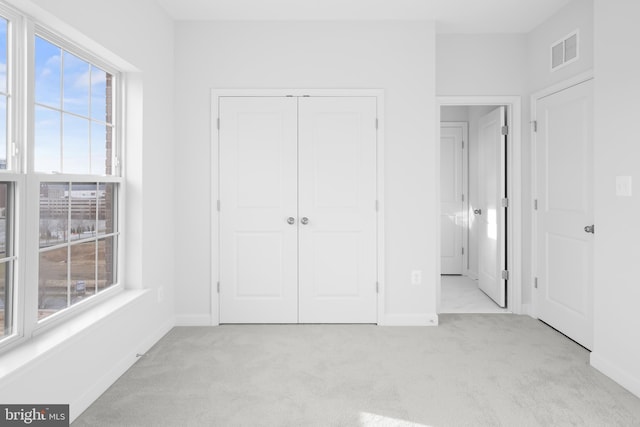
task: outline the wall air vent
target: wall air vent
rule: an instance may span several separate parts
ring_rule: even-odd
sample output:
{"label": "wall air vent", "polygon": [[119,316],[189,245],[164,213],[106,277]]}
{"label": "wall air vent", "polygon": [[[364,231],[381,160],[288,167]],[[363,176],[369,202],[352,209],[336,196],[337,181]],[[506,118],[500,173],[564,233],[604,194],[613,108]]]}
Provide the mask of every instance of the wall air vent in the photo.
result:
{"label": "wall air vent", "polygon": [[579,31],[576,30],[551,46],[551,70],[554,71],[578,60],[579,58],[579,49],[578,45],[579,41]]}

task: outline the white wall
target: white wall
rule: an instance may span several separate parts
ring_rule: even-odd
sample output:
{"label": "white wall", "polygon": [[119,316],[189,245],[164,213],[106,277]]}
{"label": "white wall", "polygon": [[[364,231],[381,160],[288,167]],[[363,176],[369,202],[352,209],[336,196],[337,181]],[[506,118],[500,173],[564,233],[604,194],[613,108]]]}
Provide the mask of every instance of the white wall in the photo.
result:
{"label": "white wall", "polygon": [[527,53],[526,36],[522,34],[438,34],[437,38],[436,61],[436,88],[438,96],[455,96],[520,95],[524,94],[526,87],[526,77]]}
{"label": "white wall", "polygon": [[[126,150],[129,162],[126,167],[128,185],[126,223],[129,238],[126,245],[125,285],[131,288],[152,290],[99,321],[92,320],[90,327],[74,331],[60,327],[39,337],[37,342],[51,342],[54,336],[62,342],[0,380],[0,400],[4,403],[45,402],[54,403],[70,403],[72,418],[78,415],[136,360],[135,353],[145,351],[173,325],[174,237],[174,171],[173,98],[174,92],[173,23],[153,0],[93,2],[81,0],[10,0],[13,5],[43,20],[54,28],[93,48],[100,45],[98,53],[117,60],[127,71],[138,70],[131,77],[130,105],[136,114],[130,124]],[[156,292],[161,287],[164,291],[164,300],[159,304]]]}
{"label": "white wall", "polygon": [[[535,29],[527,35],[528,58],[528,72],[529,88],[531,92],[535,92],[588,70],[593,69],[594,59],[593,47],[594,39],[593,10],[593,0],[574,0],[549,19]],[[579,60],[569,64],[552,72],[550,68],[551,46],[575,30],[579,30]]]}
{"label": "white wall", "polygon": [[440,122],[468,122],[468,107],[464,106],[442,106],[440,112]]}
{"label": "white wall", "polygon": [[[385,177],[386,243],[385,310],[382,321],[406,323],[426,323],[435,312],[436,245],[433,233],[439,208],[436,202],[435,149],[435,45],[434,24],[426,22],[378,23],[350,22],[178,22],[176,26],[176,128],[178,137],[176,159],[176,203],[180,208],[176,218],[178,230],[186,231],[177,235],[176,245],[178,294],[176,309],[179,323],[200,324],[209,322],[211,281],[210,220],[210,174],[217,172],[210,166],[210,88],[380,88],[385,90]],[[410,270],[422,269],[424,284],[420,286],[410,285]]]}
{"label": "white wall", "polygon": [[[637,125],[640,114],[640,58],[637,53],[640,34],[637,19],[640,14],[640,2],[626,0],[595,0],[595,71],[595,207],[594,306],[595,326],[594,347],[591,357],[592,365],[614,379],[640,397],[640,340],[637,335],[640,330],[640,318],[638,307],[640,300],[637,265],[640,252],[640,201],[637,182],[640,178],[640,148]],[[615,195],[615,176],[632,176],[636,182],[633,197],[619,197]]]}

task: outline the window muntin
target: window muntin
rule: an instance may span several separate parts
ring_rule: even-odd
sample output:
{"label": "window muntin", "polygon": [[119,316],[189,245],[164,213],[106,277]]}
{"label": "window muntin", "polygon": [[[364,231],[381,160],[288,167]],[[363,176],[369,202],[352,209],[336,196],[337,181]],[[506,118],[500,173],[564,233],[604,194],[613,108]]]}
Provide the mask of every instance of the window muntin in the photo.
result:
{"label": "window muntin", "polygon": [[113,175],[112,161],[114,140],[113,105],[113,82],[114,76],[110,73],[36,34],[35,39],[35,108],[34,141],[34,170],[38,172],[51,173],[106,175]]}
{"label": "window muntin", "polygon": [[80,302],[116,284],[117,229],[116,218],[117,183],[41,182],[40,187],[40,224],[38,302],[38,320],[42,320],[53,314]]}

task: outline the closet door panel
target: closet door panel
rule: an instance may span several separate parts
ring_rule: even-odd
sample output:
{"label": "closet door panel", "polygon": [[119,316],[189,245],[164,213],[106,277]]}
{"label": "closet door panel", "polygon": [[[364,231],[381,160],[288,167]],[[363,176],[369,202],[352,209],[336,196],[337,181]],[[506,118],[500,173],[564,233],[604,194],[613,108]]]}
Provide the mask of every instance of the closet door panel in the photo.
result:
{"label": "closet door panel", "polygon": [[376,286],[376,135],[376,99],[371,97],[307,97],[299,99],[299,252],[299,299],[301,323],[375,323],[377,319]]}
{"label": "closet door panel", "polygon": [[[297,139],[297,102],[295,98],[273,97],[227,97],[220,100],[220,258],[220,323],[296,323],[298,319],[297,268]],[[295,218],[292,225],[287,221],[289,217]]]}

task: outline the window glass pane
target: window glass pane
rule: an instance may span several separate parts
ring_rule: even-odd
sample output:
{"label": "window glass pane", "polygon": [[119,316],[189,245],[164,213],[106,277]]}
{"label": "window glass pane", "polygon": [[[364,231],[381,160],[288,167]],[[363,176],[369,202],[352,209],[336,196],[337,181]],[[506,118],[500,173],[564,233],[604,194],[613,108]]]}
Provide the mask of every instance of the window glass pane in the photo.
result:
{"label": "window glass pane", "polygon": [[92,65],[91,72],[91,118],[103,122],[111,122],[110,115],[106,108],[111,108],[111,84],[112,76],[99,68]]}
{"label": "window glass pane", "polygon": [[0,264],[0,340],[4,337],[9,336],[13,334],[13,315],[12,310],[13,306],[11,268],[12,270],[13,262],[9,261]]}
{"label": "window glass pane", "polygon": [[109,237],[107,238],[98,240],[98,291],[101,291],[115,284],[116,271],[115,267],[116,265],[115,260],[116,252],[116,243],[117,241],[115,237]]}
{"label": "window glass pane", "polygon": [[67,246],[58,249],[41,252],[39,258],[39,295],[38,299],[39,315],[40,320],[67,307],[69,300],[67,266],[68,247]]}
{"label": "window glass pane", "polygon": [[0,259],[11,255],[10,240],[10,225],[7,221],[9,216],[8,195],[8,183],[0,183]]}
{"label": "window glass pane", "polygon": [[107,132],[109,129],[106,125],[93,122],[91,129],[91,174],[106,175],[110,174],[110,166],[107,170],[107,155],[111,158],[111,147],[110,140],[108,143]]}
{"label": "window glass pane", "polygon": [[61,163],[60,159],[61,151],[60,137],[61,133],[61,113],[47,108],[40,107],[36,107],[35,112],[35,146],[34,167],[35,171],[42,172],[61,172]]}
{"label": "window glass pane", "polygon": [[87,117],[89,116],[89,89],[91,82],[91,76],[89,63],[68,52],[63,51],[63,91],[64,95],[63,110],[81,115]]}
{"label": "window glass pane", "polygon": [[98,232],[99,235],[112,234],[115,230],[114,226],[115,214],[115,184],[111,183],[107,184],[103,183],[99,185],[99,189],[98,193],[99,199]]}
{"label": "window glass pane", "polygon": [[73,183],[71,189],[71,207],[70,240],[74,240],[85,239],[95,237],[96,233],[96,221],[98,205],[97,183]]}
{"label": "window glass pane", "polygon": [[70,265],[70,280],[71,304],[77,303],[83,299],[96,293],[96,241],[92,241],[85,243],[77,244],[70,247],[71,258]]}
{"label": "window glass pane", "polygon": [[7,54],[8,50],[7,47],[8,39],[7,34],[8,26],[8,22],[6,19],[0,18],[0,92],[7,93],[7,79],[8,59]]}
{"label": "window glass pane", "polygon": [[69,185],[65,183],[41,183],[40,188],[40,248],[45,248],[67,242],[68,232],[69,199],[68,201]]}
{"label": "window glass pane", "polygon": [[8,138],[7,127],[7,117],[8,97],[4,95],[0,95],[0,170],[7,170],[7,142]]}
{"label": "window glass pane", "polygon": [[63,172],[67,173],[90,174],[90,154],[89,131],[89,121],[71,115],[63,114]]}
{"label": "window glass pane", "polygon": [[37,36],[35,38],[35,95],[36,103],[47,105],[57,108],[61,108],[61,60],[62,50],[53,44]]}

